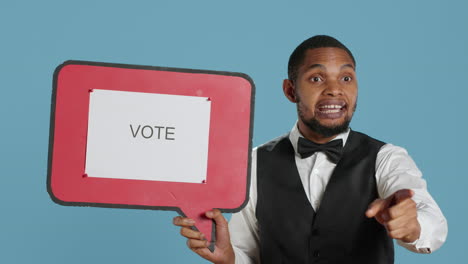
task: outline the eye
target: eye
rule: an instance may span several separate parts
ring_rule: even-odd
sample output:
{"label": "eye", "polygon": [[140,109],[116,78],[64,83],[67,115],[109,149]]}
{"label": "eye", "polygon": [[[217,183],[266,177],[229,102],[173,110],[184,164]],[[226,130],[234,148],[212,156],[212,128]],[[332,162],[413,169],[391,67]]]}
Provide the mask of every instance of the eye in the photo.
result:
{"label": "eye", "polygon": [[309,79],[313,82],[318,82],[322,81],[322,78],[318,76],[315,76]]}
{"label": "eye", "polygon": [[349,82],[353,79],[349,76],[345,76],[344,78],[343,76],[343,81],[348,82]]}

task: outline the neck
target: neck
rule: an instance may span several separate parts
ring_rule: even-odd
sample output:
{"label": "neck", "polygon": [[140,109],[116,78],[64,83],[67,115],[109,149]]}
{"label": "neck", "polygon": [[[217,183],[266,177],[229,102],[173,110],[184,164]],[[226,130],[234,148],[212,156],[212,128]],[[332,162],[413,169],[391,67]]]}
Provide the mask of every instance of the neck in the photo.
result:
{"label": "neck", "polygon": [[298,124],[298,128],[300,132],[305,138],[318,144],[324,144],[332,140],[337,137],[337,135],[329,136],[331,137],[326,137],[312,130],[303,123],[304,122],[299,121]]}

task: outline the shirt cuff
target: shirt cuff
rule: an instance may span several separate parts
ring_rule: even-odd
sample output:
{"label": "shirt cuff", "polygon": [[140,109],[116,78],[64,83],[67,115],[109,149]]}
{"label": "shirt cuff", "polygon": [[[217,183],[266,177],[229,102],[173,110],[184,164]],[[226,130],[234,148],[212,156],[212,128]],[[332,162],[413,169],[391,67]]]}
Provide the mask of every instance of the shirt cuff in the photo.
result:
{"label": "shirt cuff", "polygon": [[407,243],[397,239],[397,243],[401,246],[402,246],[411,251],[416,253],[429,254],[432,252],[431,247],[431,239],[430,241],[431,234],[429,234],[430,227],[430,223],[427,223],[421,215],[424,212],[418,212],[418,216],[417,218],[420,225],[421,230],[419,238],[413,242]]}
{"label": "shirt cuff", "polygon": [[411,251],[417,253],[428,254],[432,252],[430,248],[425,242],[420,239],[410,243],[407,243],[400,240],[397,240],[397,243],[401,246],[402,246]]}

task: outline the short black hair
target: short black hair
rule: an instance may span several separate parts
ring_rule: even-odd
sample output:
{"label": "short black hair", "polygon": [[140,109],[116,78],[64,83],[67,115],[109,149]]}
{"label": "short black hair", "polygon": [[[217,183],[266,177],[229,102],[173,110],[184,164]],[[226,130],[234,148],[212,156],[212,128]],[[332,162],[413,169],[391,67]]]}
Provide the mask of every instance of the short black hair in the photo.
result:
{"label": "short black hair", "polygon": [[336,39],[330,36],[324,35],[316,35],[304,41],[294,50],[290,56],[288,64],[288,78],[293,82],[296,80],[298,73],[299,68],[303,62],[305,55],[306,51],[310,49],[329,47],[342,49],[348,53],[352,60],[355,66],[356,64],[355,59],[351,52],[346,46]]}

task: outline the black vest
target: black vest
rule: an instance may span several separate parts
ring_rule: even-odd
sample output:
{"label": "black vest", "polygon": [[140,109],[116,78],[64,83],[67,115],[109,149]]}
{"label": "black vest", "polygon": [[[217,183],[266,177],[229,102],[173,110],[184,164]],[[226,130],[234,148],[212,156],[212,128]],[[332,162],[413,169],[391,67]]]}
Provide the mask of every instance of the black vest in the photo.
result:
{"label": "black vest", "polygon": [[295,155],[293,147],[288,137],[284,136],[270,142],[258,148],[257,153],[257,189],[258,193],[256,215],[258,220],[260,239],[260,255],[262,264],[301,264],[310,263],[333,264],[351,263],[368,264],[387,264],[394,263],[394,252],[392,239],[388,237],[386,229],[373,218],[369,219],[365,216],[365,212],[371,202],[378,198],[375,177],[375,168],[377,152],[385,144],[362,133],[351,131],[346,142],[342,158],[338,163],[326,187],[319,209],[316,213],[306,196],[295,162]]}

